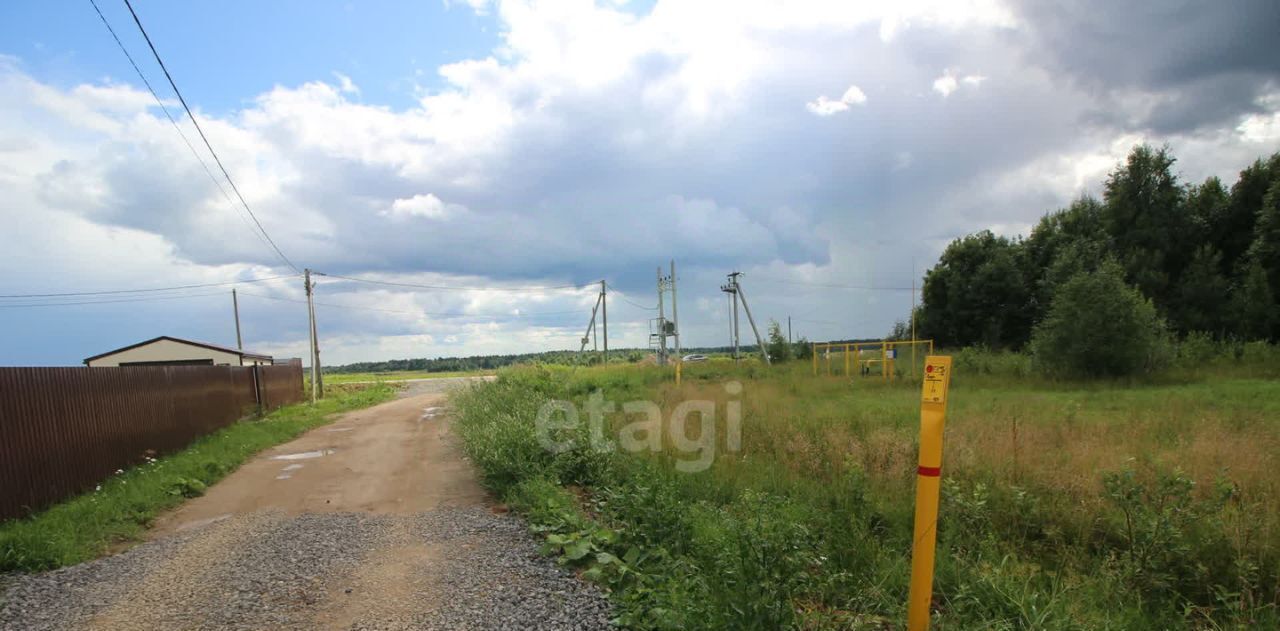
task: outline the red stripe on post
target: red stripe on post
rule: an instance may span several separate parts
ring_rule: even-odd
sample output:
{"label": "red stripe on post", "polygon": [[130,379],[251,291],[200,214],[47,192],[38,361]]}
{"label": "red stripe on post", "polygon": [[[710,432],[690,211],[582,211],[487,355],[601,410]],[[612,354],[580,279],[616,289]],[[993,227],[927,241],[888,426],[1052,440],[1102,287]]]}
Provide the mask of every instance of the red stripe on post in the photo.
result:
{"label": "red stripe on post", "polygon": [[934,467],[918,466],[917,472],[919,476],[940,477],[941,470],[940,467]]}

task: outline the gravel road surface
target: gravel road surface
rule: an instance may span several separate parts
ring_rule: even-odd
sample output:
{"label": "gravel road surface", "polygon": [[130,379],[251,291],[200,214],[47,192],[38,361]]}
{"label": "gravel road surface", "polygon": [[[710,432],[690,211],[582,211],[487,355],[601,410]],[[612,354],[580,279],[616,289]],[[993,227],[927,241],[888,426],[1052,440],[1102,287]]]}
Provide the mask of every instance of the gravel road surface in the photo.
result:
{"label": "gravel road surface", "polygon": [[444,390],[462,380],[440,379],[416,384],[398,400],[349,414],[288,444],[266,451],[199,497],[159,519],[149,541],[117,555],[57,571],[0,578],[0,629],[608,629],[609,607],[601,592],[537,553],[537,543],[521,520],[491,505],[450,435]]}

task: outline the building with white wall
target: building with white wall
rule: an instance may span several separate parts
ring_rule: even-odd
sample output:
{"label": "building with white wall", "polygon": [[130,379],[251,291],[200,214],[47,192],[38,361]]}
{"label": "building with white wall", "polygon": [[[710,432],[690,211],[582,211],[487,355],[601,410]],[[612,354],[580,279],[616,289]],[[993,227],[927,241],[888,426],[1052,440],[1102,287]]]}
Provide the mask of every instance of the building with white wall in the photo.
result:
{"label": "building with white wall", "polygon": [[84,359],[85,366],[93,367],[144,366],[189,365],[235,366],[273,365],[273,357],[207,343],[166,336],[165,335]]}

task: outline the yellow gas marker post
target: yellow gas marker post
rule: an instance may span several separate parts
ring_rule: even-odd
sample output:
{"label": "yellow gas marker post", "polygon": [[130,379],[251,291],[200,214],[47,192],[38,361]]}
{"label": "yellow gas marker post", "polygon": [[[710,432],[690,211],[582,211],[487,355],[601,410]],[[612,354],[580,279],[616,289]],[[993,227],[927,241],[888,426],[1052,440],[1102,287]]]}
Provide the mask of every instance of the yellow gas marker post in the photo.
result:
{"label": "yellow gas marker post", "polygon": [[675,366],[675,383],[678,387],[681,382],[681,373],[682,361],[678,359]]}
{"label": "yellow gas marker post", "polygon": [[936,526],[938,514],[943,433],[948,390],[951,373],[951,356],[927,356],[924,373],[922,395],[920,446],[917,475],[917,487],[911,574],[908,608],[908,631],[923,631],[929,627],[936,542]]}

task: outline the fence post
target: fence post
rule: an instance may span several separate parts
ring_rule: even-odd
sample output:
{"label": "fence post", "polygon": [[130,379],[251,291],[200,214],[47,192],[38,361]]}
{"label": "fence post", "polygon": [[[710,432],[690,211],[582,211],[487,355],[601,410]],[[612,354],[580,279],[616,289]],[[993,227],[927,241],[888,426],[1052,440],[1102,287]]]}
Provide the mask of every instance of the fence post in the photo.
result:
{"label": "fence post", "polygon": [[260,368],[258,364],[254,364],[251,369],[252,383],[254,390],[255,401],[257,408],[257,412],[260,416],[265,410],[265,406]]}

